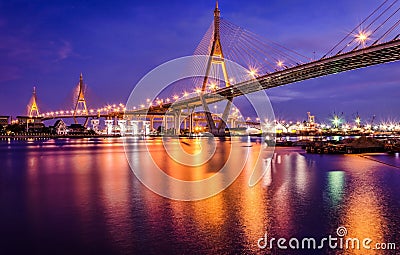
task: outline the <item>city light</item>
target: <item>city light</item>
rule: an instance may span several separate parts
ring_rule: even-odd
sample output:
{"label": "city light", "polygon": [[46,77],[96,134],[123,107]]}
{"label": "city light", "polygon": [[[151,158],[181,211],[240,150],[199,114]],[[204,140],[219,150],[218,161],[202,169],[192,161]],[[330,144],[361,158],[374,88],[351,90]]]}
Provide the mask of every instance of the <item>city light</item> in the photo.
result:
{"label": "city light", "polygon": [[341,119],[336,115],[335,114],[333,121],[332,119],[332,124],[337,128],[338,128],[341,122]]}
{"label": "city light", "polygon": [[360,124],[361,120],[359,116],[357,116],[355,120],[355,122],[357,125],[358,127]]}

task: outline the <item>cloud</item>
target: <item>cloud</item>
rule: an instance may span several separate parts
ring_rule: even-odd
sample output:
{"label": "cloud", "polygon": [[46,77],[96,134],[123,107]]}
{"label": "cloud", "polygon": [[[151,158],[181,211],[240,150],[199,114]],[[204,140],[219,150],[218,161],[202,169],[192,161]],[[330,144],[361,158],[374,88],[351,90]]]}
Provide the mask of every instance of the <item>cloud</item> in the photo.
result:
{"label": "cloud", "polygon": [[0,82],[8,80],[16,79],[25,72],[29,67],[36,71],[47,71],[55,66],[51,63],[62,61],[76,55],[73,51],[73,48],[70,42],[65,40],[47,41],[38,40],[34,41],[30,40],[21,35],[3,35],[2,40],[0,40],[0,58],[1,59],[0,65],[2,68],[1,73],[4,77],[0,77]]}
{"label": "cloud", "polygon": [[73,54],[73,50],[70,42],[66,41],[62,41],[62,45],[59,48],[57,52],[58,57],[56,61],[60,61],[66,59],[72,55]]}

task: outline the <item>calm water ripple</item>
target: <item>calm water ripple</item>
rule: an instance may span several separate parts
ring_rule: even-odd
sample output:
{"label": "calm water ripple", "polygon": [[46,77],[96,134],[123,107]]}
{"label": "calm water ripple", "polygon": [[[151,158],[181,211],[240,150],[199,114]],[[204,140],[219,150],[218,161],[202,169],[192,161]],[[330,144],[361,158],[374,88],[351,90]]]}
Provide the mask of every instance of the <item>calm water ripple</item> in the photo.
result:
{"label": "calm water ripple", "polygon": [[[399,155],[373,154],[363,156],[351,155],[323,155],[307,154],[298,148],[276,148],[269,170],[261,182],[251,188],[247,185],[251,172],[251,167],[247,165],[237,180],[223,192],[205,200],[194,202],[179,202],[160,197],[143,186],[132,173],[126,159],[122,139],[65,139],[41,141],[1,141],[0,146],[0,254],[262,254],[396,254],[397,251],[331,250],[326,247],[320,250],[281,250],[274,246],[272,250],[258,248],[257,241],[267,232],[270,238],[313,237],[318,240],[329,235],[335,235],[338,226],[346,226],[348,237],[370,238],[376,242],[394,242],[400,249],[400,165]],[[195,179],[210,173],[207,167],[201,172],[191,172],[166,159],[158,139],[148,140],[153,157],[169,167],[170,173],[184,179]],[[131,140],[133,153],[145,172],[146,160],[141,157],[146,150],[144,140]],[[217,150],[217,158],[223,160],[229,151]],[[242,147],[251,152],[261,145],[256,140],[251,147]],[[235,139],[231,141],[215,141],[221,146],[231,142],[243,142]]]}

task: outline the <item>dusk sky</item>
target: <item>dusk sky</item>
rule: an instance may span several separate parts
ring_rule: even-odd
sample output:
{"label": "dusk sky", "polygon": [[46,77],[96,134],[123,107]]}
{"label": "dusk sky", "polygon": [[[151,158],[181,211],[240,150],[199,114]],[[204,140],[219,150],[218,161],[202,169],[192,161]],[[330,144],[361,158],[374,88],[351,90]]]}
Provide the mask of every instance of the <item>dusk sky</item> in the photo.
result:
{"label": "dusk sky", "polygon": [[[37,87],[40,111],[72,108],[72,91],[78,82],[81,71],[88,88],[88,105],[94,108],[110,103],[125,103],[135,84],[148,72],[159,65],[175,58],[191,55],[207,30],[213,19],[214,0],[196,1],[10,1],[2,0],[0,6],[0,115],[15,115],[24,114],[33,86]],[[352,1],[342,0],[332,1],[310,0],[306,1],[272,0],[229,1],[221,0],[219,4],[223,18],[235,24],[310,57],[321,57],[379,5],[383,1],[363,0]],[[326,121],[334,113],[344,112],[346,119],[350,120],[358,112],[365,121],[375,114],[379,120],[400,120],[399,106],[400,88],[400,63],[396,62],[362,69],[288,85],[268,91],[277,117],[295,120],[305,120],[307,110],[316,115],[317,121]]]}

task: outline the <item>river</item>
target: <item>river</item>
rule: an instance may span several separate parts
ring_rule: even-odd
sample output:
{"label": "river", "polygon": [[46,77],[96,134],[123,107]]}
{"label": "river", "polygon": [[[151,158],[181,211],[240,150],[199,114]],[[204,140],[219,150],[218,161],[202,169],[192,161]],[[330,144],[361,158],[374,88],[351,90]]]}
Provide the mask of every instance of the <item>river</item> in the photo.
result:
{"label": "river", "polygon": [[[373,154],[363,155],[326,155],[308,154],[298,147],[276,147],[270,166],[261,181],[251,188],[248,184],[252,169],[246,167],[233,184],[219,194],[200,201],[175,201],[156,194],[144,186],[135,176],[131,170],[126,157],[122,138],[91,139],[26,140],[0,141],[0,254],[262,254],[394,254],[400,250],[400,155]],[[153,158],[167,166],[169,174],[190,180],[200,178],[225,158],[229,150],[216,150],[214,159],[209,162],[200,174],[169,161],[164,152],[159,138],[146,140],[140,139],[129,139],[130,155],[140,159],[142,171],[151,166],[146,160],[147,147]],[[375,243],[396,243],[396,250],[332,249],[326,244],[320,249],[285,249],[278,247],[277,238],[286,238],[286,247],[290,238],[300,239],[310,237],[320,240],[331,235],[337,237],[338,227],[346,227],[346,236],[361,239],[370,238]],[[215,139],[214,143],[222,149],[226,144],[237,143],[252,156],[262,145],[259,140],[244,140],[235,137],[231,140]],[[271,246],[261,247],[267,239],[269,243],[272,238],[276,238]],[[188,138],[185,145],[192,145]]]}

